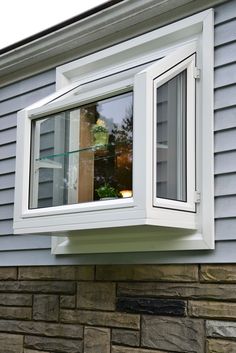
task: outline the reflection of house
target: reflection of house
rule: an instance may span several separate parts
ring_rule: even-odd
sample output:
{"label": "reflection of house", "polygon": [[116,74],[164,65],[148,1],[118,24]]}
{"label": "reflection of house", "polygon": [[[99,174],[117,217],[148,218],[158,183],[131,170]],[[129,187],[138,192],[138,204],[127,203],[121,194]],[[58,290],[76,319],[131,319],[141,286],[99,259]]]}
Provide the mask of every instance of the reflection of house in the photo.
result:
{"label": "reflection of house", "polygon": [[[235,39],[235,0],[179,1],[128,0],[109,2],[64,24],[0,51],[0,255],[0,351],[10,352],[133,353],[169,352],[218,353],[236,351],[235,314],[236,239],[235,206]],[[98,201],[97,188],[107,181],[114,187],[133,190],[129,197]],[[108,143],[95,144],[90,132],[100,117],[109,131]],[[123,108],[123,119],[119,126],[120,110],[116,99],[122,95],[133,94],[133,142],[130,126],[130,107]],[[98,110],[96,104],[110,100],[109,108]],[[214,155],[212,141],[213,93],[214,97]],[[214,47],[214,92],[213,87],[213,43]],[[17,173],[15,179],[15,153]],[[13,236],[13,211],[15,232]]]}

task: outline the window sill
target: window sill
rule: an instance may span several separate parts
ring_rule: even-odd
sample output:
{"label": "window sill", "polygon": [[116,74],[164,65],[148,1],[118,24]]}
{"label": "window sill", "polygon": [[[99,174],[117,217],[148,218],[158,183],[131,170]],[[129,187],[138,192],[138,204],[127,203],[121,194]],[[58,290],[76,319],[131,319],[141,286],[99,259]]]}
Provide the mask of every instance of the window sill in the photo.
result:
{"label": "window sill", "polygon": [[214,245],[212,242],[208,243],[198,231],[191,230],[162,227],[143,225],[139,226],[122,227],[117,227],[110,229],[103,229],[74,231],[60,234],[60,232],[56,234],[57,236],[52,237],[52,253],[56,255],[65,254],[78,254],[113,253],[127,253],[144,252],[188,250],[197,249],[199,250],[214,249]]}

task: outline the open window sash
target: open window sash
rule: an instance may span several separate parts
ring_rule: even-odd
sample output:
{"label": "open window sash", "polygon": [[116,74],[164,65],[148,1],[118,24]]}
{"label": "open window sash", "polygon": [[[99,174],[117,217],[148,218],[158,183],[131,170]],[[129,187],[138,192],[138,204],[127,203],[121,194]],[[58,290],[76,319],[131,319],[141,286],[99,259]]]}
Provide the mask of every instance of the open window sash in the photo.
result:
{"label": "open window sash", "polygon": [[160,207],[176,209],[195,212],[195,117],[195,81],[194,77],[195,59],[195,53],[188,58],[156,78],[153,83],[154,108],[153,113],[154,132],[153,137],[154,148],[153,185],[153,206]]}
{"label": "open window sash", "polygon": [[147,214],[151,224],[196,229],[196,164],[195,141],[195,67],[196,45],[192,43],[179,49],[140,72],[135,76],[134,91],[134,112],[136,127],[140,134],[146,142],[142,155],[145,160],[146,177],[145,181]]}

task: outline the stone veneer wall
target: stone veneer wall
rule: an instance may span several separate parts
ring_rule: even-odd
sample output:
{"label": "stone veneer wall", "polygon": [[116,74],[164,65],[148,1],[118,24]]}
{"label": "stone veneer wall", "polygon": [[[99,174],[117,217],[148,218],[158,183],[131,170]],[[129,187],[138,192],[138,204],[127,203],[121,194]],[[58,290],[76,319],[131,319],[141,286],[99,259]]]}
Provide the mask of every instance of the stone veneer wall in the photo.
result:
{"label": "stone veneer wall", "polygon": [[145,353],[236,353],[236,265],[143,265],[116,266],[72,266],[0,268],[0,353]]}

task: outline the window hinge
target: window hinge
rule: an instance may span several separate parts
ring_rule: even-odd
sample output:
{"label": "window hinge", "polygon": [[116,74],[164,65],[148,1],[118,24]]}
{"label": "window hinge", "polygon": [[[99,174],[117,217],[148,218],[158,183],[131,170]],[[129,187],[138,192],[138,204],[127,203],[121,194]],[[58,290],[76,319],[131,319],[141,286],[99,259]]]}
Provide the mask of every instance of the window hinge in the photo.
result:
{"label": "window hinge", "polygon": [[201,199],[201,195],[200,192],[196,191],[195,192],[195,203],[200,203]]}
{"label": "window hinge", "polygon": [[200,79],[200,69],[196,67],[194,67],[193,77],[196,79]]}

